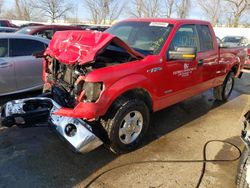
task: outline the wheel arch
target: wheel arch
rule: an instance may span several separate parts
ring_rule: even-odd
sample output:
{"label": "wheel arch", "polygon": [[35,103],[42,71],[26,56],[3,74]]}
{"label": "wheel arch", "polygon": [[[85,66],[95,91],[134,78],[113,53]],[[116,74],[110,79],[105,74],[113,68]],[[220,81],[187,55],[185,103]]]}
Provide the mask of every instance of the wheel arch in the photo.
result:
{"label": "wheel arch", "polygon": [[146,89],[142,88],[135,88],[126,91],[121,94],[114,100],[110,106],[108,111],[109,111],[120,106],[125,102],[128,100],[133,99],[137,99],[141,100],[145,103],[148,108],[150,112],[153,112],[153,100],[150,94]]}
{"label": "wheel arch", "polygon": [[236,63],[238,64],[234,64],[231,68],[231,72],[233,72],[236,78],[237,77],[238,77],[240,73],[240,64]]}
{"label": "wheel arch", "polygon": [[228,74],[230,71],[234,73],[235,77],[239,77],[241,72],[241,62],[239,57],[238,57],[234,59],[234,63],[230,64],[228,68],[229,72],[228,70]]}

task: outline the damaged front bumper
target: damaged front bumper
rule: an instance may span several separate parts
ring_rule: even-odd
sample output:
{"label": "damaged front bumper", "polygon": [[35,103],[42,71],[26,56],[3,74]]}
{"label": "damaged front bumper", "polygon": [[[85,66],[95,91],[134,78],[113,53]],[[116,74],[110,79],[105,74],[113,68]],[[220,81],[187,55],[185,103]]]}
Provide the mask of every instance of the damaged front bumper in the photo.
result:
{"label": "damaged front bumper", "polygon": [[24,128],[38,126],[41,124],[48,123],[51,128],[73,148],[73,150],[77,152],[84,153],[88,152],[98,147],[104,143],[94,134],[90,125],[89,125],[81,119],[55,115],[54,112],[61,108],[61,106],[53,100],[49,98],[43,97],[36,97],[34,98],[30,98],[18,100],[11,101],[7,103],[1,108],[0,117],[2,126],[7,127],[11,127],[16,124],[19,127]]}

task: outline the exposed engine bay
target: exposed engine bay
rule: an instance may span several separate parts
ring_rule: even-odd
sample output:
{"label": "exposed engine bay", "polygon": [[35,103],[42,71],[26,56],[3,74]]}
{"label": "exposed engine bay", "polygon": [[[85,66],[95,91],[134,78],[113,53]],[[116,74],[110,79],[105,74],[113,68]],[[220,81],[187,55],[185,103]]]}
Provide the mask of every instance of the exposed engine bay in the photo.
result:
{"label": "exposed engine bay", "polygon": [[46,81],[52,84],[51,91],[53,97],[61,106],[66,107],[73,108],[78,102],[85,101],[90,102],[94,102],[98,99],[101,92],[103,88],[102,83],[86,83],[85,78],[89,73],[97,69],[103,68],[137,60],[132,55],[122,48],[111,42],[111,43],[98,54],[93,62],[91,62],[81,65],[78,63],[71,65],[63,63],[52,57],[47,55],[45,58],[46,60],[46,67],[45,71],[46,75]]}

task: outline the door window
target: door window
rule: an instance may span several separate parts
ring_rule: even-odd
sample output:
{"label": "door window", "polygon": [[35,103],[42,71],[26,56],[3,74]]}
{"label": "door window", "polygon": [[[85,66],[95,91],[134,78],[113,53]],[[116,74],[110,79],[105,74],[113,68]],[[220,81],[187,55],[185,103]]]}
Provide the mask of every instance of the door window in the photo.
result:
{"label": "door window", "polygon": [[0,39],[0,57],[8,57],[8,39]]}
{"label": "door window", "polygon": [[198,52],[200,49],[199,40],[197,30],[195,25],[184,25],[180,27],[176,33],[171,43],[170,48],[171,51],[175,51],[178,49],[176,48],[185,47],[193,47],[197,49]]}
{"label": "door window", "polygon": [[38,52],[45,50],[45,44],[39,41],[26,39],[10,39],[10,55],[11,57],[24,56],[31,56],[33,53]]}

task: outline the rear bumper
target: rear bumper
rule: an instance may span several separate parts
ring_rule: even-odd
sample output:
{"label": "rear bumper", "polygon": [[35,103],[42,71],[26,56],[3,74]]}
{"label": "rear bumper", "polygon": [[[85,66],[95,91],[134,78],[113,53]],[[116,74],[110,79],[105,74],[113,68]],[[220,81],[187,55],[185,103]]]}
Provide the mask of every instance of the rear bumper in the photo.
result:
{"label": "rear bumper", "polygon": [[[103,144],[101,140],[92,132],[91,126],[81,119],[63,116],[56,115],[53,113],[62,107],[53,100],[49,98],[41,97],[36,97],[34,98],[30,98],[12,101],[9,102],[4,105],[1,110],[1,121],[2,126],[10,127],[14,125],[21,127],[32,127],[38,124],[49,122],[49,126],[64,140],[69,143],[71,147],[75,152],[85,153],[90,151],[98,147]],[[31,104],[36,107],[31,110],[26,106]]]}

